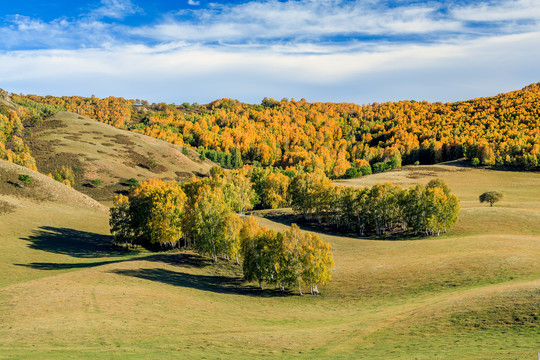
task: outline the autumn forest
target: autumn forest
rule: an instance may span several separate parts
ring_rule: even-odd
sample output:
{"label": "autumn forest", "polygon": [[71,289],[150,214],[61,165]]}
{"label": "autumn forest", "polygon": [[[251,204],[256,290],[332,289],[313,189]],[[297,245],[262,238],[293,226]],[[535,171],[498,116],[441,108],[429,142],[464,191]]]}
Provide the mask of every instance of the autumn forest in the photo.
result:
{"label": "autumn forest", "polygon": [[[309,103],[305,101],[263,99],[260,105],[249,105],[230,99],[217,100],[207,105],[189,104],[176,105],[152,104],[142,101],[111,97],[102,99],[73,96],[65,97],[26,95],[12,95],[12,101],[26,107],[29,119],[43,113],[67,110],[122,128],[128,129],[201,151],[215,150],[215,160],[225,166],[234,167],[229,160],[239,153],[243,162],[305,171],[322,170],[331,178],[352,177],[365,174],[367,164],[375,174],[403,164],[431,164],[466,157],[475,165],[530,170],[537,169],[540,152],[540,86],[537,82],[520,90],[495,96],[451,103],[435,103],[408,101],[377,103],[362,106],[350,103]],[[18,122],[9,114],[2,114],[5,123]],[[22,150],[16,137],[12,147]],[[19,162],[32,162],[20,157]]]}

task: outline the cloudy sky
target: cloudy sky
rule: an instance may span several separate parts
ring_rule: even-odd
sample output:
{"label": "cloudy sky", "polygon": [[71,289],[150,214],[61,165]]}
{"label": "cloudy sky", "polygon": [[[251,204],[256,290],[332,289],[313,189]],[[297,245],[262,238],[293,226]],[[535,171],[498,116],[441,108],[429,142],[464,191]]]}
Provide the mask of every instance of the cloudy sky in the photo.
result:
{"label": "cloudy sky", "polygon": [[258,104],[264,97],[304,99],[311,101],[354,102],[358,104],[409,99],[435,101],[454,101],[511,91],[540,80],[540,0],[441,0],[425,1],[403,0],[268,0],[264,1],[148,0],[24,0],[3,3],[0,9],[0,87],[10,92],[48,95],[118,96],[145,99],[154,102],[190,102],[206,103],[218,98],[227,97]]}

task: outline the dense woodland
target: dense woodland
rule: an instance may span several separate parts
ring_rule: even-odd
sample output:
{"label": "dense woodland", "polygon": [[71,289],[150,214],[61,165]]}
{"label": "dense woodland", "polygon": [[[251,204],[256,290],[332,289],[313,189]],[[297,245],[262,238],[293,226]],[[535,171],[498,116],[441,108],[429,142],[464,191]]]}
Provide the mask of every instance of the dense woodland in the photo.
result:
{"label": "dense woodland", "polygon": [[[308,172],[320,169],[332,178],[353,177],[372,172],[381,172],[403,164],[429,164],[466,157],[475,164],[489,166],[502,166],[516,169],[533,170],[539,168],[540,142],[540,84],[533,84],[523,89],[491,97],[451,103],[435,103],[408,101],[377,103],[362,106],[349,103],[309,103],[305,101],[264,99],[260,105],[251,105],[228,99],[217,100],[208,105],[186,104],[181,105],[149,104],[113,97],[102,99],[94,97],[11,96],[14,102],[27,106],[43,104],[72,111],[121,128],[126,128],[177,144],[199,149],[202,157],[211,149],[216,162],[231,167],[243,163],[279,166],[284,169],[293,168]],[[237,159],[236,164],[231,163],[234,155]]]}

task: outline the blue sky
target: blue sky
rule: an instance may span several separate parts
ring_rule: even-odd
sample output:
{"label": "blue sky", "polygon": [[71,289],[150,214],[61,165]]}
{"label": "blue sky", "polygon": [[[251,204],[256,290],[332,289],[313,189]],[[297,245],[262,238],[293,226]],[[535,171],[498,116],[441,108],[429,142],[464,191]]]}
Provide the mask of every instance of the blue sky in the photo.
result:
{"label": "blue sky", "polygon": [[424,1],[402,0],[319,0],[293,1],[283,0],[218,2],[202,0],[111,0],[57,1],[27,0],[2,4],[0,14],[0,87],[11,92],[59,95],[108,96],[147,99],[153,102],[191,102],[206,103],[218,98],[227,97],[258,104],[265,97],[363,103],[403,100],[454,101],[514,90],[540,80],[540,0],[442,0]]}

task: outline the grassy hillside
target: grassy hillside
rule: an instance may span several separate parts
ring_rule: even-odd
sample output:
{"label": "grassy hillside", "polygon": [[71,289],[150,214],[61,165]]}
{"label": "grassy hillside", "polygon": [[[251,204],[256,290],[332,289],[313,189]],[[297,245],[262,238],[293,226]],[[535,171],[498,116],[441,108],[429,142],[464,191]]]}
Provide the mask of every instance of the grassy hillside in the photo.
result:
{"label": "grassy hillside", "polygon": [[[450,233],[437,238],[396,241],[362,239],[329,234],[318,234],[333,245],[336,264],[333,281],[322,289],[322,296],[283,296],[271,290],[261,291],[242,281],[240,268],[232,263],[213,264],[193,253],[125,253],[109,246],[107,214],[98,208],[23,196],[24,189],[10,185],[14,178],[2,179],[1,200],[13,203],[18,208],[0,216],[0,227],[5,235],[0,237],[0,269],[6,276],[0,286],[0,358],[55,359],[69,358],[220,359],[282,358],[387,359],[513,359],[534,358],[538,349],[540,286],[540,179],[536,173],[501,172],[459,167],[459,163],[434,166],[405,167],[400,170],[347,181],[347,185],[358,186],[389,180],[408,185],[425,182],[436,176],[443,178],[462,201],[461,221]],[[478,194],[486,190],[504,191],[506,199],[492,208],[477,201]],[[261,224],[280,229],[287,225],[260,216]],[[41,178],[45,182],[62,187],[46,177]]]}
{"label": "grassy hillside", "polygon": [[70,166],[75,172],[75,188],[80,191],[108,204],[116,194],[127,191],[129,187],[125,180],[132,178],[142,181],[151,178],[161,178],[165,180],[187,180],[194,176],[207,174],[212,164],[209,160],[201,162],[196,151],[190,150],[186,156],[182,152],[182,147],[170,144],[164,141],[127,131],[69,112],[60,112],[46,119],[42,124],[28,128],[25,140],[36,160],[39,171],[46,174],[54,172],[64,166]]}

